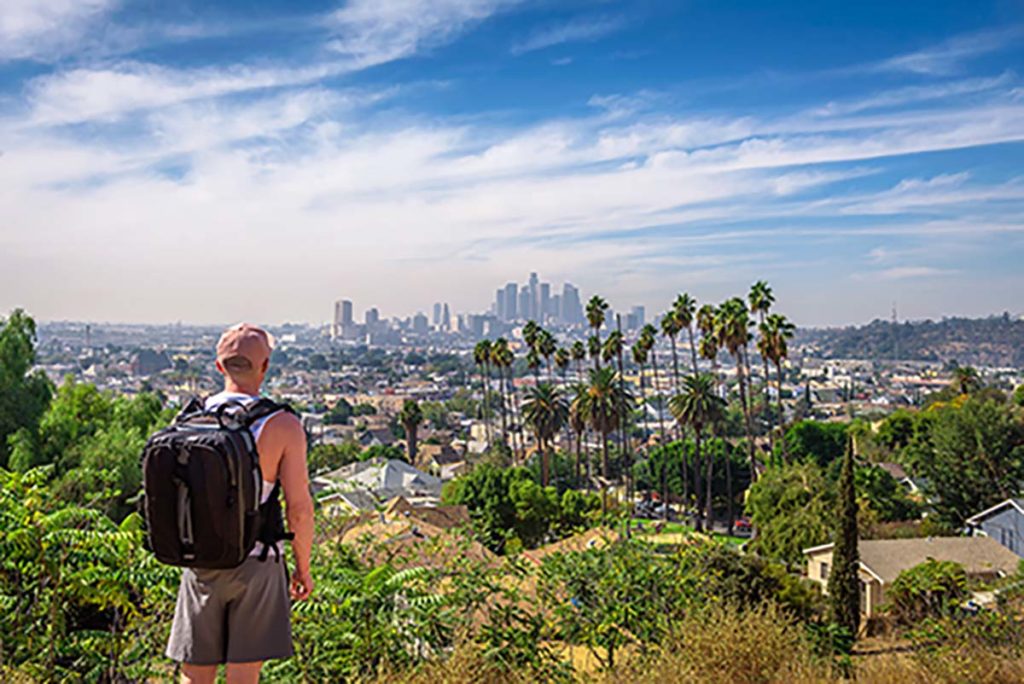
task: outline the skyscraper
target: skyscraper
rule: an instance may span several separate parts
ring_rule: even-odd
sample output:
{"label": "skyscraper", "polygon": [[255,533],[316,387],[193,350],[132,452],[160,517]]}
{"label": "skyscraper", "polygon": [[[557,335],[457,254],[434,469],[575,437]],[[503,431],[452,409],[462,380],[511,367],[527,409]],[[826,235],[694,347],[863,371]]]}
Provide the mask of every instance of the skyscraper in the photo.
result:
{"label": "skyscraper", "polygon": [[353,312],[353,305],[351,301],[347,300],[342,300],[341,307],[342,318],[341,322],[343,326],[350,326],[354,323]]}
{"label": "skyscraper", "polygon": [[519,291],[518,304],[518,318],[528,320],[532,318],[531,313],[531,298],[528,286]]}
{"label": "skyscraper", "polygon": [[645,307],[641,305],[636,305],[631,308],[630,313],[626,319],[630,322],[627,325],[628,328],[634,330],[640,330],[645,324]]}
{"label": "skyscraper", "polygon": [[539,281],[537,273],[531,272],[528,283],[529,299],[528,311],[522,313],[524,318],[536,320],[540,318],[540,300]]}
{"label": "skyscraper", "polygon": [[441,330],[447,332],[451,330],[451,320],[450,309],[448,303],[444,303],[442,308],[441,323]]}
{"label": "skyscraper", "polygon": [[504,298],[505,310],[505,316],[504,320],[511,321],[517,319],[518,297],[518,287],[516,283],[510,282],[505,287],[505,294]]}
{"label": "skyscraper", "polygon": [[540,290],[537,316],[540,322],[544,322],[548,320],[550,316],[550,283],[540,283]]}
{"label": "skyscraper", "polygon": [[505,288],[500,288],[496,291],[495,298],[495,302],[494,311],[499,320],[508,320],[506,316],[506,310]]}
{"label": "skyscraper", "polygon": [[440,327],[441,323],[442,311],[442,303],[434,303],[433,310],[432,325],[436,327]]}
{"label": "skyscraper", "polygon": [[561,296],[556,294],[551,297],[550,303],[549,320],[559,323],[565,323],[562,317]]}
{"label": "skyscraper", "polygon": [[371,308],[366,311],[364,320],[368,329],[376,327],[379,323],[380,318],[378,308]]}
{"label": "skyscraper", "polygon": [[566,282],[563,287],[563,291],[561,299],[562,315],[562,320],[569,325],[579,325],[583,320],[583,313],[578,289],[570,283]]}

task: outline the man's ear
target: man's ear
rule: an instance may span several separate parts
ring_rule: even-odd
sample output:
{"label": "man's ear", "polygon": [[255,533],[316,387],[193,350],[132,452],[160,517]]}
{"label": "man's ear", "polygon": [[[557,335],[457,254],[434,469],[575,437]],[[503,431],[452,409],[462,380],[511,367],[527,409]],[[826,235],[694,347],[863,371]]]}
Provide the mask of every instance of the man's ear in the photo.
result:
{"label": "man's ear", "polygon": [[226,371],[224,367],[219,359],[218,358],[215,362],[216,369],[223,375],[226,375]]}
{"label": "man's ear", "polygon": [[268,370],[269,366],[269,358],[264,360],[261,371],[264,374],[266,374]]}

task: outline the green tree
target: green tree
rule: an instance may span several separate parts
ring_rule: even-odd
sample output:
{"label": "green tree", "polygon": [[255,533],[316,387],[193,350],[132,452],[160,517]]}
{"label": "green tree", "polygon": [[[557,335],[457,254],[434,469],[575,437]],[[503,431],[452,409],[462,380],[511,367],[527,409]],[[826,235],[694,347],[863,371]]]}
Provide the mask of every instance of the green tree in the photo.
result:
{"label": "green tree", "polygon": [[907,446],[913,437],[915,428],[914,414],[904,409],[898,409],[886,417],[878,428],[877,435],[877,440],[891,451],[895,451]]}
{"label": "green tree", "polygon": [[[699,474],[702,464],[702,448],[705,431],[723,419],[725,410],[725,402],[715,394],[715,381],[708,373],[684,376],[681,394],[674,396],[670,402],[670,409],[679,422],[688,426],[693,430],[695,441],[695,455],[694,472]],[[712,499],[711,489],[713,461],[709,450],[704,468],[705,476],[705,495],[701,506],[701,493],[698,480],[695,476],[695,489],[701,514],[697,524],[698,530],[702,530],[705,523],[710,530],[712,523]]]}
{"label": "green tree", "polygon": [[1020,481],[1024,481],[1024,426],[1013,408],[1005,403],[970,396],[966,401],[934,406],[921,414],[913,440],[905,451],[905,459],[913,474],[926,480],[926,491],[932,495],[937,518],[942,523],[959,528],[967,518],[1017,493]]}
{"label": "green tree", "polygon": [[851,635],[857,635],[860,622],[860,592],[857,513],[858,509],[855,485],[853,442],[851,437],[844,455],[839,483],[838,501],[839,505],[838,518],[834,539],[832,566],[828,579],[831,620]]}
{"label": "green tree", "polygon": [[887,592],[887,601],[890,613],[902,624],[918,624],[927,618],[939,618],[951,614],[968,595],[968,580],[964,567],[955,562],[930,559],[914,567],[900,572]]}
{"label": "green tree", "polygon": [[352,405],[342,397],[335,404],[325,415],[324,422],[329,425],[344,424],[348,424],[354,413]]}
{"label": "green tree", "polygon": [[52,394],[52,385],[41,371],[31,371],[35,361],[36,326],[34,320],[20,309],[15,309],[7,319],[0,319],[0,468],[8,466],[8,438],[19,430],[34,432]]}
{"label": "green tree", "polygon": [[[775,299],[772,289],[766,281],[760,280],[752,285],[748,294],[748,300],[751,312],[755,313],[758,317],[759,328],[765,328],[768,315]],[[758,350],[763,363],[764,381],[764,404],[767,410],[770,405],[769,390],[769,371],[768,366],[769,358],[767,354],[768,344],[762,345],[759,339]],[[770,447],[773,448],[773,434],[770,423],[768,432]]]}
{"label": "green tree", "polygon": [[604,324],[605,316],[608,309],[608,305],[606,301],[598,295],[593,295],[586,305],[586,317],[590,328],[595,332],[591,339],[595,340],[591,350],[591,354],[595,362],[595,369],[600,368],[600,354],[601,350],[600,329]]}
{"label": "green tree", "polygon": [[555,437],[567,422],[569,413],[569,406],[558,388],[548,383],[543,383],[530,389],[522,406],[524,420],[531,428],[536,440],[541,461],[541,485],[545,487],[549,484],[550,447]]}
{"label": "green tree", "polygon": [[492,439],[492,428],[489,416],[490,403],[489,399],[490,391],[491,343],[490,340],[485,339],[480,341],[475,345],[473,353],[474,361],[479,369],[483,394],[483,417],[487,439],[489,443]]}
{"label": "green tree", "polygon": [[407,399],[404,402],[398,417],[406,436],[408,459],[409,463],[415,463],[415,458],[418,450],[417,439],[417,434],[419,426],[423,421],[423,415],[418,403],[413,399]]}
{"label": "green tree", "polygon": [[608,451],[608,438],[618,425],[620,416],[631,409],[633,398],[629,391],[619,380],[618,375],[612,367],[602,367],[590,371],[589,384],[581,408],[590,425],[602,438],[602,476],[606,479],[610,478]]}
{"label": "green tree", "polygon": [[[765,377],[766,389],[768,384],[767,367],[767,361],[771,361],[776,370],[776,389],[777,413],[780,427],[784,432],[785,424],[785,417],[782,401],[782,361],[788,357],[788,342],[793,336],[795,332],[795,326],[784,316],[780,314],[771,314],[766,317],[759,326],[760,336],[758,340],[758,349],[765,362]],[[788,460],[787,446],[783,438],[782,443],[784,460]],[[773,435],[773,426],[769,422],[769,434]],[[768,405],[768,394],[766,390],[766,408]]]}
{"label": "green tree", "polygon": [[716,336],[721,344],[733,357],[736,363],[740,403],[744,418],[744,426],[750,463],[750,474],[752,482],[757,480],[756,459],[750,408],[748,400],[748,379],[747,348],[750,338],[750,326],[749,313],[743,300],[739,298],[732,298],[723,303],[719,308],[715,326]]}
{"label": "green tree", "polygon": [[847,438],[848,425],[841,423],[829,423],[810,420],[803,420],[794,424],[786,431],[784,448],[792,461],[812,461],[824,469],[843,455]]}
{"label": "green tree", "polygon": [[751,543],[754,549],[767,557],[797,565],[803,562],[803,549],[826,542],[830,537],[834,518],[833,493],[820,468],[812,461],[795,463],[767,470],[750,488],[745,506],[759,534]]}

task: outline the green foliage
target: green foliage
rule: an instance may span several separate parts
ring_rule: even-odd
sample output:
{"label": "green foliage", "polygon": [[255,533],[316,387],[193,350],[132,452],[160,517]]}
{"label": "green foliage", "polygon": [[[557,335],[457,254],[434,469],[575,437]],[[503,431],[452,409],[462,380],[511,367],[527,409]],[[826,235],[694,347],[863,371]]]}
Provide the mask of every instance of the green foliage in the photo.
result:
{"label": "green foliage", "polygon": [[838,518],[834,536],[832,567],[828,580],[831,620],[850,634],[857,634],[860,622],[860,596],[857,505],[857,496],[855,487],[853,441],[851,437],[843,458],[838,490]]}
{"label": "green foliage", "polygon": [[329,425],[344,424],[348,424],[353,414],[353,406],[343,398],[338,400],[336,404],[324,415],[324,422]]}
{"label": "green foliage", "polygon": [[37,679],[49,681],[112,681],[143,680],[157,675],[159,665],[153,654],[160,652],[173,607],[174,581],[179,572],[159,564],[142,547],[141,521],[133,514],[118,527],[101,512],[64,503],[45,484],[52,474],[53,465],[20,474],[0,470],[0,602],[7,617],[0,622],[0,641],[4,646],[4,662]]}
{"label": "green foliage", "polygon": [[971,397],[962,402],[935,405],[920,416],[915,437],[905,451],[905,459],[914,474],[927,480],[926,491],[935,497],[934,506],[939,522],[959,528],[965,519],[1017,493],[1018,483],[1024,479],[1024,424],[1012,406],[992,400]]}
{"label": "green foliage", "polygon": [[889,522],[915,519],[919,516],[918,505],[909,497],[905,488],[885,470],[876,466],[858,466],[855,471],[855,484],[859,497],[865,500],[881,522]]}
{"label": "green foliage", "polygon": [[39,420],[45,410],[52,392],[51,383],[41,371],[31,371],[35,358],[36,329],[34,320],[20,309],[15,309],[7,319],[0,318],[0,468],[8,466],[8,438],[21,430],[25,430],[30,434],[35,430]]}
{"label": "green foliage", "polygon": [[598,496],[565,491],[560,499],[554,487],[541,487],[527,468],[502,469],[489,464],[480,464],[469,473],[446,484],[441,497],[445,503],[466,505],[469,509],[477,535],[485,546],[498,553],[508,552],[522,548],[533,548],[544,542],[551,533],[566,534],[592,523],[596,518],[600,503]]}
{"label": "green foliage", "polygon": [[930,560],[900,573],[887,591],[888,609],[897,620],[905,624],[915,623],[927,618],[937,618],[951,613],[967,595],[967,576],[963,567],[955,562]]}
{"label": "green foliage", "polygon": [[1012,398],[1014,404],[1019,407],[1024,407],[1024,383],[1016,387],[1013,393]]}
{"label": "green foliage", "polygon": [[338,444],[317,444],[310,448],[307,458],[307,464],[310,474],[332,470],[359,460],[362,453],[362,447],[358,442],[351,440]]}
{"label": "green foliage", "polygon": [[877,434],[878,440],[891,451],[895,451],[908,445],[913,437],[915,420],[914,414],[904,409],[899,409],[885,418],[879,427]]}
{"label": "green foliage", "polygon": [[791,460],[809,460],[824,468],[843,455],[847,437],[847,426],[842,423],[829,423],[810,420],[803,420],[792,425],[785,433],[786,450]]}
{"label": "green foliage", "polygon": [[802,549],[826,542],[830,538],[834,517],[834,496],[820,468],[813,461],[768,469],[749,490],[746,508],[759,533],[751,544],[757,551],[771,558],[794,564],[802,563]]}

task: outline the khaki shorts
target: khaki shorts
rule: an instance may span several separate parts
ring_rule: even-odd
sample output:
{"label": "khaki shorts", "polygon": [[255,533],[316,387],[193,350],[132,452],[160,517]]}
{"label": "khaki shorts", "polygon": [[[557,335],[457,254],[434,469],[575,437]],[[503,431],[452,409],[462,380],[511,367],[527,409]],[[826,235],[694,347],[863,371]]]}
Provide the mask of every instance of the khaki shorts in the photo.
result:
{"label": "khaki shorts", "polygon": [[173,660],[198,665],[251,662],[290,657],[293,653],[290,623],[290,603],[284,561],[270,558],[262,562],[251,556],[238,567],[229,569],[184,569],[180,583],[175,614],[166,655]]}

